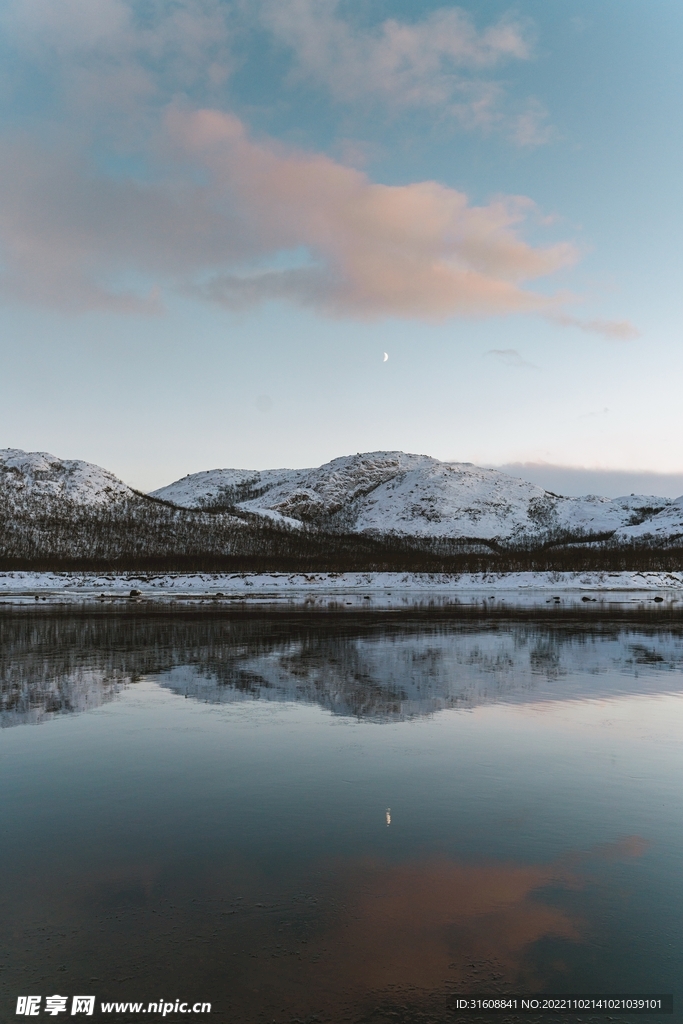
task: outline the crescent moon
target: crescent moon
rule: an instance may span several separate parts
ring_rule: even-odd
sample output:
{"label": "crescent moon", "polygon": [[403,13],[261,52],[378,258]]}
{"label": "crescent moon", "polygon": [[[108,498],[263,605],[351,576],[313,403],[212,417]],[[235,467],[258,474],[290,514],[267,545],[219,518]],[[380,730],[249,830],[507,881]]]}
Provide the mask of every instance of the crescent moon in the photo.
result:
{"label": "crescent moon", "polygon": [[383,357],[383,362],[385,362],[387,361],[389,357],[387,353],[388,352],[384,352]]}

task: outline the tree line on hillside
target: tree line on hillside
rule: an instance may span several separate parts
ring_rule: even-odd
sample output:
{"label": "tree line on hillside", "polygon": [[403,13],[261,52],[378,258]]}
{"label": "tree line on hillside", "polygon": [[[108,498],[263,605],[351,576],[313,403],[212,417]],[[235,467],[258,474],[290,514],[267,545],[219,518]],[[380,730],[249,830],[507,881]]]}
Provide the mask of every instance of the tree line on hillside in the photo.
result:
{"label": "tree line on hillside", "polygon": [[674,571],[683,569],[683,536],[664,542],[650,538],[626,543],[615,541],[611,535],[548,533],[541,538],[524,538],[508,543],[471,539],[427,538],[331,531],[310,524],[296,528],[245,513],[187,510],[142,495],[100,507],[79,505],[60,499],[21,502],[0,495],[0,570],[73,571],[237,572],[362,571],[463,572],[545,570]]}

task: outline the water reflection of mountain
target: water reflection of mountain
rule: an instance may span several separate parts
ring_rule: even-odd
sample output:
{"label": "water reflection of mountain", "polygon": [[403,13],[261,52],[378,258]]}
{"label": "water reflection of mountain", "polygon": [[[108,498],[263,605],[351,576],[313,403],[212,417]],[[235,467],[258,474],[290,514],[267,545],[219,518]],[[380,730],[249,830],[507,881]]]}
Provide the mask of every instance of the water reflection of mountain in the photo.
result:
{"label": "water reflection of mountain", "polygon": [[365,618],[352,621],[319,616],[309,619],[282,615],[240,619],[186,615],[128,614],[76,615],[16,613],[0,616],[0,724],[5,726],[40,721],[51,715],[92,709],[116,697],[121,688],[145,676],[176,693],[212,703],[256,700],[301,701],[318,704],[336,714],[378,721],[394,721],[427,715],[445,708],[470,708],[490,702],[523,702],[671,691],[683,688],[683,629],[642,627],[618,623],[584,626],[573,623],[490,622],[433,624]]}

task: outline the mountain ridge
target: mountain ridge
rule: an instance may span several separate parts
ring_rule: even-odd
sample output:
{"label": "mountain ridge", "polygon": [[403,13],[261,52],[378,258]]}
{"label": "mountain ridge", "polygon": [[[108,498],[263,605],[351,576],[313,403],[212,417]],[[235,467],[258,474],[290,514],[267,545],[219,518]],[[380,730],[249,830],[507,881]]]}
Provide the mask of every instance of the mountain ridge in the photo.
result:
{"label": "mountain ridge", "polygon": [[442,462],[429,456],[384,451],[344,456],[313,469],[257,471],[226,469],[191,474],[151,494],[186,508],[216,509],[229,507],[259,515],[361,533],[389,533],[417,537],[438,537],[514,541],[555,533],[583,535],[618,535],[626,540],[650,535],[668,536],[683,533],[683,498],[674,500],[651,495],[632,495],[611,499],[595,495],[565,497],[499,471],[478,467],[471,463]]}
{"label": "mountain ridge", "polygon": [[238,470],[220,469],[191,474],[146,495],[125,484],[110,471],[81,460],[62,460],[48,453],[0,449],[0,500],[6,517],[38,515],[55,508],[68,518],[69,510],[143,509],[162,502],[179,513],[216,514],[295,528],[310,527],[320,531],[361,535],[509,543],[537,543],[553,537],[599,540],[609,538],[624,542],[653,538],[662,542],[683,536],[683,497],[674,500],[652,495],[630,495],[612,499],[594,495],[563,497],[517,477],[469,463],[443,462],[428,456],[391,450],[343,456],[311,469]]}

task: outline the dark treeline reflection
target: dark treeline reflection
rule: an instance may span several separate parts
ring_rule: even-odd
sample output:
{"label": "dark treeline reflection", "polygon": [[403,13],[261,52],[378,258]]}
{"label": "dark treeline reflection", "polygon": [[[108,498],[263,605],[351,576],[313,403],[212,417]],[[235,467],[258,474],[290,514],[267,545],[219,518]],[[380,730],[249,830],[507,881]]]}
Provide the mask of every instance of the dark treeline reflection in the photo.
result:
{"label": "dark treeline reflection", "polygon": [[683,627],[636,626],[623,623],[439,622],[376,617],[342,618],[283,614],[236,618],[188,614],[130,613],[82,614],[15,612],[0,615],[0,720],[3,726],[42,721],[53,714],[86,711],[115,698],[122,688],[148,676],[177,694],[213,703],[253,700],[300,701],[315,703],[333,713],[381,722],[428,715],[445,708],[471,708],[487,702],[518,702],[678,690],[683,688]]}

